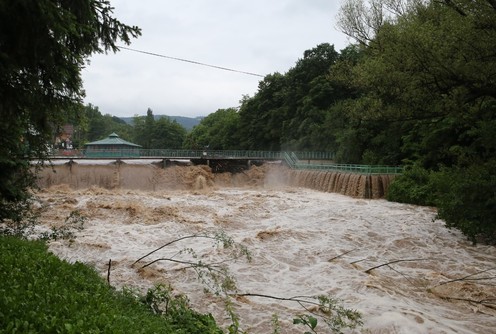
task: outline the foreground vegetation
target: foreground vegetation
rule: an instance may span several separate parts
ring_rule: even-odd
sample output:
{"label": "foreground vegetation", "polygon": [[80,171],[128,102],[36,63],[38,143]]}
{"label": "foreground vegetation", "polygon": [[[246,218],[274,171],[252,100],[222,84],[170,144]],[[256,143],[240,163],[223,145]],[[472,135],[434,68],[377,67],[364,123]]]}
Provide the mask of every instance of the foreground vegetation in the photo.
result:
{"label": "foreground vegetation", "polygon": [[[210,314],[201,314],[191,309],[186,295],[175,294],[171,286],[158,285],[141,295],[130,287],[118,292],[103,281],[95,270],[81,263],[71,264],[48,252],[45,241],[27,240],[21,237],[0,234],[0,277],[2,281],[0,288],[0,333],[148,333],[221,334],[225,333]],[[304,312],[293,318],[293,324],[310,329],[315,333],[325,327],[333,333],[341,333],[345,328],[354,329],[363,326],[361,314],[355,310],[344,308],[339,300],[325,295],[292,297],[288,298],[249,293],[241,294],[236,293],[235,279],[221,262],[209,263],[199,260],[193,249],[185,247],[184,252],[187,256],[182,260],[173,260],[187,265],[198,274],[198,278],[204,285],[206,293],[210,292],[219,297],[231,322],[227,329],[230,334],[245,333],[233,306],[232,299],[238,296],[254,296],[278,300],[283,300],[299,304]],[[169,242],[140,258],[134,264],[138,263],[164,247],[181,240],[201,238],[211,239],[214,243],[230,249],[229,258],[250,257],[245,247],[237,244],[223,233],[185,236]],[[141,262],[142,268],[159,261],[168,261],[172,259],[160,258]],[[273,315],[273,333],[279,333],[279,323],[277,315]],[[57,233],[54,237],[65,237]]]}
{"label": "foreground vegetation", "polygon": [[140,299],[130,292],[118,292],[106,284],[92,268],[80,263],[70,264],[49,253],[45,244],[40,241],[28,241],[8,236],[0,236],[0,275],[1,279],[0,290],[0,333],[186,333],[222,333],[210,315],[203,315],[192,311],[184,300],[170,298],[171,302],[167,313],[159,315],[152,313],[149,302],[150,297]]}

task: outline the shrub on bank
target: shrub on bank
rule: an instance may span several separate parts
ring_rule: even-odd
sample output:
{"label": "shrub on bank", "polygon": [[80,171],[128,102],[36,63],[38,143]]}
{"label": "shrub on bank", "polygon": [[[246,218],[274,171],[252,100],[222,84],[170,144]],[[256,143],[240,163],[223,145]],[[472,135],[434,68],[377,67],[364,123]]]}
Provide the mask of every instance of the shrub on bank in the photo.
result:
{"label": "shrub on bank", "polygon": [[396,177],[388,189],[387,198],[388,200],[402,203],[407,203],[425,206],[430,206],[435,205],[435,199],[432,190],[432,185],[430,182],[431,172],[421,167],[415,165],[405,168],[403,174]]}
{"label": "shrub on bank", "polygon": [[148,307],[129,294],[117,292],[106,284],[92,268],[80,263],[70,264],[49,253],[46,244],[40,241],[29,241],[7,236],[0,236],[0,325],[0,333],[216,333],[220,332],[211,316],[196,313],[185,305],[181,310],[184,319],[192,320],[189,324],[183,324],[152,313]]}
{"label": "shrub on bank", "polygon": [[393,201],[421,205],[436,206],[438,210],[437,218],[442,219],[446,222],[446,226],[459,229],[474,243],[481,241],[492,244],[496,243],[496,188],[496,159],[487,162],[461,167],[442,168],[438,171],[429,171],[417,166],[407,169],[404,174],[394,179],[389,189],[387,199]]}

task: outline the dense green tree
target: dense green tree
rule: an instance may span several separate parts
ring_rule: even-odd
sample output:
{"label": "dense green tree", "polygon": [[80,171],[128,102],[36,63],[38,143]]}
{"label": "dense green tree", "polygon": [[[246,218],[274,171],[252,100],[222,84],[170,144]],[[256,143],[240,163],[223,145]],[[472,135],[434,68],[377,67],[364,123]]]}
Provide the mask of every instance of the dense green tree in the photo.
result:
{"label": "dense green tree", "polygon": [[302,59],[298,60],[295,66],[285,74],[276,73],[266,76],[259,84],[257,93],[252,97],[244,97],[240,109],[240,143],[243,148],[252,149],[278,150],[282,148],[286,150],[319,150],[327,144],[321,141],[320,128],[329,108],[342,95],[341,86],[335,86],[333,81],[328,80],[329,70],[339,57],[339,53],[335,51],[333,46],[327,43],[323,43],[310,50],[305,51]]}
{"label": "dense green tree", "polygon": [[[419,191],[433,194],[432,202],[439,208],[439,216],[446,220],[447,225],[460,228],[474,240],[482,234],[494,240],[496,235],[496,224],[494,218],[495,193],[491,190],[495,177],[494,164],[496,148],[496,55],[493,48],[496,43],[496,8],[493,1],[454,0],[450,1],[432,1],[413,7],[406,13],[380,26],[375,36],[368,44],[363,58],[354,66],[349,81],[360,93],[359,97],[346,105],[345,112],[351,120],[349,124],[360,124],[354,129],[366,132],[362,140],[362,161],[377,161],[382,157],[389,157],[392,163],[415,162],[415,173],[405,173],[392,188],[392,194],[415,201]],[[410,192],[404,188],[412,182],[424,182],[418,187],[410,187]],[[430,176],[426,181],[415,177],[420,174]],[[424,169],[423,174],[418,171]]]}
{"label": "dense green tree", "polygon": [[163,117],[157,120],[156,120],[152,110],[148,108],[146,116],[135,116],[133,120],[133,134],[134,142],[140,145],[145,149],[176,149],[181,148],[185,139],[187,131],[178,123],[176,121],[172,121],[167,117]]}
{"label": "dense green tree", "polygon": [[103,115],[100,111],[98,107],[88,104],[82,108],[76,119],[70,119],[66,122],[73,125],[76,132],[73,139],[74,144],[76,148],[83,148],[84,144],[90,142],[105,138],[110,134],[114,132],[124,139],[130,140],[132,133],[132,127],[118,117],[107,114]]}
{"label": "dense green tree", "polygon": [[7,219],[19,219],[26,206],[21,203],[28,197],[27,188],[32,185],[32,175],[29,160],[35,158],[45,158],[53,132],[64,118],[66,113],[82,100],[83,93],[80,73],[90,54],[118,50],[116,43],[119,39],[128,44],[131,38],[140,35],[140,29],[122,24],[112,16],[112,8],[107,0],[82,0],[76,1],[54,0],[25,1],[9,0],[0,0],[0,118],[0,171],[0,221]]}
{"label": "dense green tree", "polygon": [[288,117],[286,104],[287,84],[285,76],[279,73],[275,73],[267,76],[259,83],[257,93],[252,97],[245,96],[241,103],[239,114],[240,120],[239,130],[240,132],[240,144],[242,148],[254,150],[279,150],[281,146],[281,139],[283,123]]}
{"label": "dense green tree", "polygon": [[239,115],[236,109],[232,108],[227,109],[220,109],[204,118],[199,125],[195,126],[191,132],[187,135],[185,143],[185,148],[194,149],[203,149],[206,147],[213,150],[231,150],[240,148],[239,137]]}
{"label": "dense green tree", "polygon": [[186,129],[182,126],[175,120],[171,120],[167,117],[163,117],[157,120],[156,120],[153,126],[152,135],[151,148],[166,149],[178,149],[182,148],[187,133]]}
{"label": "dense green tree", "polygon": [[327,43],[316,45],[315,49],[305,50],[303,58],[298,60],[295,66],[288,71],[285,76],[287,81],[286,98],[285,104],[287,111],[287,119],[283,123],[283,133],[281,137],[281,143],[285,149],[298,150],[319,150],[322,143],[316,142],[312,134],[318,132],[321,124],[324,119],[329,107],[335,102],[334,92],[334,87],[328,79],[330,67],[338,60],[339,53],[335,51],[334,46]]}
{"label": "dense green tree", "polygon": [[148,107],[146,116],[141,116],[135,115],[133,119],[134,135],[134,142],[140,145],[145,149],[151,149],[151,139],[153,128],[155,121],[153,111]]}
{"label": "dense green tree", "polygon": [[[495,11],[489,7],[464,1],[466,10],[475,14],[465,16],[443,3],[434,3],[416,10],[399,19],[397,24],[383,26],[376,38],[369,46],[367,55],[359,65],[354,68],[351,80],[363,93],[349,108],[349,114],[364,123],[383,122],[383,129],[370,134],[377,140],[379,136],[398,143],[403,153],[397,156],[397,164],[403,159],[419,159],[426,168],[435,168],[440,164],[451,166],[459,163],[468,156],[480,158],[480,151],[489,150],[485,153],[486,159],[495,149],[486,146],[474,150],[474,145],[489,143],[486,137],[478,138],[477,134],[485,136],[490,135],[487,125],[493,121],[491,111],[494,106],[495,66],[495,57],[492,45],[496,39],[494,25]],[[384,146],[380,145],[368,149],[377,150]],[[487,8],[482,15],[481,10]],[[480,126],[486,130],[478,130]]]}

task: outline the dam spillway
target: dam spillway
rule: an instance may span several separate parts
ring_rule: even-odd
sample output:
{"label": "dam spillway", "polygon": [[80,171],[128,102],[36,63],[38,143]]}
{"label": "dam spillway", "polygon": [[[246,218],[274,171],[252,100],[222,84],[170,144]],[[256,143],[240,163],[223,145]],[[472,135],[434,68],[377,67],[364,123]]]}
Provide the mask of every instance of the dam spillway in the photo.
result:
{"label": "dam spillway", "polygon": [[374,199],[383,198],[387,193],[388,188],[395,175],[369,175],[328,171],[298,170],[289,170],[288,185],[291,186],[308,188],[320,191],[337,193],[357,198]]}
{"label": "dam spillway", "polygon": [[205,165],[189,166],[172,166],[164,168],[158,163],[131,161],[113,161],[86,161],[79,163],[71,161],[44,167],[38,173],[38,180],[37,185],[41,188],[47,188],[58,185],[66,185],[74,189],[82,189],[92,187],[98,187],[106,189],[130,189],[147,191],[170,190],[198,190],[209,187],[272,187],[276,186],[299,187],[307,188],[325,192],[332,192],[358,198],[373,199],[383,198],[387,193],[388,188],[395,175],[370,175],[331,171],[301,170],[296,170],[274,163],[257,166],[252,166],[247,170],[237,173],[214,173],[210,167]]}

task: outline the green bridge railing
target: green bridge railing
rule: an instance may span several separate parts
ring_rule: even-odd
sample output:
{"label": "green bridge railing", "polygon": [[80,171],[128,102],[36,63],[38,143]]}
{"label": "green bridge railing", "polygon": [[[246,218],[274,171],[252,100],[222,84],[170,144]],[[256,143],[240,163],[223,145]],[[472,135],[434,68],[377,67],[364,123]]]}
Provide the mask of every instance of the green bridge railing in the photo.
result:
{"label": "green bridge railing", "polygon": [[[232,150],[184,150],[160,149],[116,148],[118,149],[89,149],[79,151],[78,156],[89,158],[152,158],[156,157],[161,159],[166,158],[201,159],[203,158],[250,159],[279,160],[283,159],[283,152],[277,151]],[[330,160],[334,159],[334,152],[303,152],[294,152],[300,159],[309,160]]]}
{"label": "green bridge railing", "polygon": [[284,152],[283,154],[285,162],[287,163],[290,168],[298,170],[307,170],[330,171],[361,174],[373,175],[380,174],[402,174],[403,168],[399,166],[371,165],[340,164],[329,163],[325,164],[313,163],[302,163],[296,154],[292,152]]}
{"label": "green bridge railing", "polygon": [[372,175],[373,174],[401,174],[403,170],[402,167],[396,166],[368,165],[342,164],[335,164],[331,162],[335,157],[334,153],[330,152],[291,152],[269,151],[235,150],[183,150],[161,149],[141,149],[132,148],[128,149],[95,149],[79,151],[71,156],[86,158],[149,158],[166,159],[170,158],[183,159],[237,159],[284,160],[291,169],[301,170],[335,171],[340,172]]}

